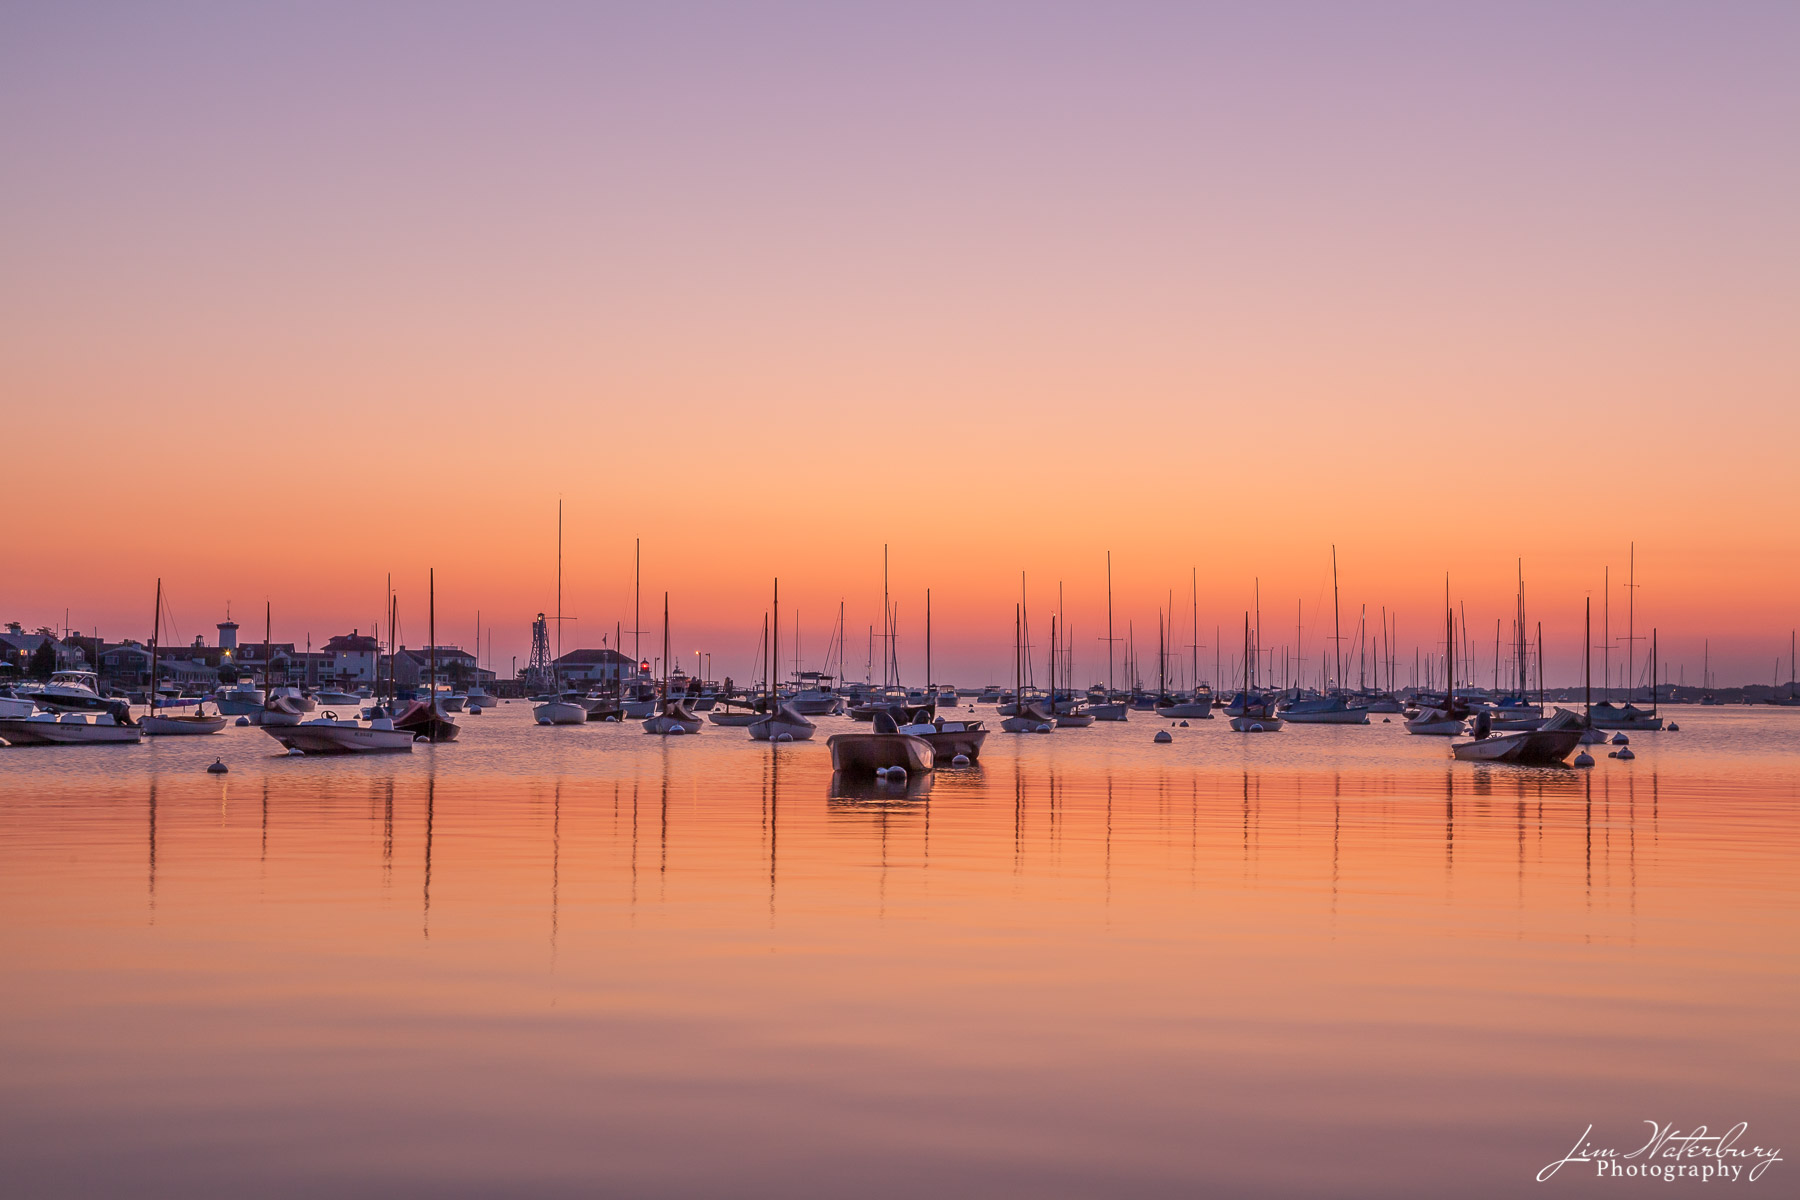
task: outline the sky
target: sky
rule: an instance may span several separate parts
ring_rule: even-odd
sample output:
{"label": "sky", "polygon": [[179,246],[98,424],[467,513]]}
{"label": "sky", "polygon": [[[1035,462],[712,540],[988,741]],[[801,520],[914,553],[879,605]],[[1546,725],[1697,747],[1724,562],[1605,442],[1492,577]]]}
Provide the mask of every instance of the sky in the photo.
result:
{"label": "sky", "polygon": [[1022,572],[1041,657],[1060,580],[1080,679],[1105,677],[1106,553],[1112,551],[1114,627],[1152,667],[1159,609],[1173,608],[1183,655],[1232,656],[1259,591],[1265,642],[1316,664],[1327,643],[1335,545],[1346,637],[1366,606],[1398,613],[1397,657],[1441,634],[1445,578],[1476,642],[1511,614],[1522,559],[1528,623],[1542,622],[1552,683],[1579,678],[1584,602],[1623,612],[1635,544],[1635,631],[1654,626],[1672,679],[1769,682],[1800,618],[1800,72],[1800,9],[1791,4],[92,4],[10,3],[0,17],[0,420],[9,452],[0,618],[144,638],[159,577],[186,638],[270,606],[277,640],[314,641],[374,623],[392,573],[409,645],[425,641],[427,573],[435,570],[439,641],[473,644],[504,671],[528,653],[532,615],[557,610],[557,504],[564,506],[564,648],[632,629],[633,547],[641,538],[644,654],[661,645],[664,590],[677,653],[714,652],[713,675],[748,674],[774,578],[814,667],[843,603],[855,678],[880,615],[884,544],[907,676],[922,677],[924,592],[932,589],[935,674],[973,684],[1006,676]]}

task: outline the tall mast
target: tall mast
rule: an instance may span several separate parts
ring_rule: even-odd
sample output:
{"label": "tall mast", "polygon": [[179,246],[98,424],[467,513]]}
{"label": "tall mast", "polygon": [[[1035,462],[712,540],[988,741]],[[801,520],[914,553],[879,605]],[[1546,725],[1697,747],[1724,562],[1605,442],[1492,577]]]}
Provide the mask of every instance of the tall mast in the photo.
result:
{"label": "tall mast", "polygon": [[884,662],[883,687],[885,692],[889,686],[889,661],[892,649],[891,634],[891,613],[889,605],[889,546],[884,543],[884,564],[883,568]]}
{"label": "tall mast", "polygon": [[1584,719],[1591,728],[1591,610],[1591,596],[1587,598],[1584,629]]}
{"label": "tall mast", "polygon": [[[1635,694],[1634,651],[1635,572],[1635,541],[1630,544],[1628,584],[1628,625],[1627,648],[1628,663],[1626,680],[1627,684],[1626,702],[1630,703]],[[1651,685],[1654,687],[1654,676]]]}
{"label": "tall mast", "polygon": [[663,669],[664,695],[665,703],[668,698],[668,682],[670,674],[670,657],[669,653],[671,643],[669,625],[669,593],[665,591],[662,667]]}
{"label": "tall mast", "polygon": [[1332,551],[1334,602],[1334,622],[1333,643],[1336,653],[1334,687],[1340,691],[1342,687],[1341,637],[1341,622],[1336,551],[1333,544]]}
{"label": "tall mast", "polygon": [[[562,551],[563,505],[562,498],[558,499],[557,550],[557,659],[561,659],[563,652],[561,641],[563,616],[562,611]],[[553,677],[557,674],[553,670]]]}
{"label": "tall mast", "polygon": [[272,687],[272,603],[266,600],[265,613],[265,637],[264,674],[265,692]]}
{"label": "tall mast", "polygon": [[[779,581],[777,576],[773,582],[773,616],[770,627],[770,635],[771,641],[769,649],[772,663],[772,670],[780,669],[780,660],[778,647],[779,635]],[[773,705],[778,702],[778,687],[774,684],[772,672],[770,676],[771,694],[769,712],[774,712]]]}
{"label": "tall mast", "polygon": [[[435,607],[435,568],[429,570],[428,581],[428,643],[429,698],[434,711],[437,701],[435,689],[436,680]],[[559,503],[559,583],[560,581],[560,501]],[[434,727],[433,740],[436,740]]]}
{"label": "tall mast", "polygon": [[160,576],[157,581],[155,607],[153,618],[153,632],[151,642],[151,658],[150,689],[148,698],[150,714],[154,716],[157,704],[157,675],[160,628],[161,593],[162,586]]}
{"label": "tall mast", "polygon": [[933,679],[931,644],[931,591],[928,587],[926,595],[925,622],[925,651],[926,685],[928,694],[935,705],[936,695]]}
{"label": "tall mast", "polygon": [[641,661],[641,537],[636,540],[636,548],[634,554],[634,663]]}
{"label": "tall mast", "polygon": [[1107,562],[1107,604],[1108,620],[1107,631],[1108,657],[1108,703],[1113,702],[1115,689],[1114,674],[1114,635],[1110,551],[1109,549],[1106,556]]}
{"label": "tall mast", "polygon": [[1189,684],[1193,692],[1197,698],[1199,685],[1198,672],[1197,579],[1197,566],[1191,568],[1192,572],[1191,590],[1192,594],[1192,642],[1191,646],[1192,674]]}

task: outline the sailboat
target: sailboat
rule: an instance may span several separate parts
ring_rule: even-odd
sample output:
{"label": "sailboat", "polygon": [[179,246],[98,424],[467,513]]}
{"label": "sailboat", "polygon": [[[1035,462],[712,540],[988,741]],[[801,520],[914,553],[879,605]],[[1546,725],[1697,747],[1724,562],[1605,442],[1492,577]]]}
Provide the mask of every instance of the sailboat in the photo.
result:
{"label": "sailboat", "polygon": [[1290,722],[1304,724],[1368,724],[1369,710],[1365,704],[1351,705],[1345,695],[1340,630],[1339,594],[1336,551],[1332,547],[1334,611],[1334,651],[1336,655],[1336,674],[1335,685],[1328,695],[1306,698],[1295,697],[1281,708],[1281,715]]}
{"label": "sailboat", "polygon": [[[768,697],[768,709],[747,727],[752,740],[775,742],[811,740],[816,730],[816,725],[787,702],[779,700],[779,691],[771,686]],[[764,648],[770,659],[765,665],[765,678],[773,683],[773,673],[780,661],[778,645],[779,633],[779,582],[777,578],[774,583],[771,631]]]}
{"label": "sailboat", "polygon": [[1107,624],[1108,670],[1107,690],[1103,702],[1089,705],[1086,711],[1100,721],[1122,722],[1128,719],[1129,706],[1118,700],[1115,677],[1115,645],[1110,550],[1107,554]]}
{"label": "sailboat", "polygon": [[1025,653],[1024,643],[1023,604],[1015,606],[1015,681],[1013,714],[1002,719],[1001,728],[1006,733],[1051,733],[1054,728],[1054,718],[1039,701],[1025,699],[1024,670]]}
{"label": "sailboat", "polygon": [[1051,620],[1050,641],[1050,694],[1052,698],[1052,710],[1055,714],[1055,724],[1057,728],[1084,728],[1094,725],[1096,718],[1083,707],[1072,706],[1068,711],[1061,711],[1056,702],[1057,693],[1057,663],[1061,652],[1059,638],[1059,615],[1053,615]]}
{"label": "sailboat", "polygon": [[148,696],[149,711],[139,722],[145,735],[157,736],[206,735],[217,733],[225,727],[227,720],[223,715],[204,715],[203,704],[194,714],[159,715],[156,711],[159,698],[158,677],[162,582],[159,577],[157,584],[153,630],[150,646],[151,654],[150,686]]}
{"label": "sailboat", "polygon": [[[1593,707],[1589,715],[1591,726],[1600,729],[1639,731],[1660,731],[1664,720],[1656,714],[1655,656],[1653,651],[1651,665],[1651,709],[1646,711],[1633,702],[1635,695],[1635,679],[1633,654],[1635,649],[1635,548],[1633,543],[1628,581],[1628,631],[1625,640],[1627,644],[1627,693],[1625,703],[1615,706],[1608,698]],[[1610,696],[1610,677],[1607,681]]]}
{"label": "sailboat", "polygon": [[428,674],[426,699],[413,701],[393,716],[394,729],[409,732],[416,738],[432,743],[455,742],[463,728],[446,710],[437,689],[435,622],[435,572],[432,568],[429,577],[428,610]]}
{"label": "sailboat", "polygon": [[704,724],[701,718],[688,707],[684,696],[674,694],[669,687],[670,668],[669,597],[666,591],[663,630],[663,650],[664,678],[663,695],[660,710],[643,721],[643,732],[662,736],[700,733]]}
{"label": "sailboat", "polygon": [[1193,623],[1191,652],[1193,689],[1188,699],[1172,698],[1166,703],[1159,702],[1154,711],[1158,717],[1169,719],[1212,719],[1213,697],[1210,690],[1201,687],[1198,674],[1197,568],[1194,568],[1192,582],[1192,611]]}
{"label": "sailboat", "polygon": [[1446,577],[1446,620],[1445,697],[1440,705],[1422,707],[1418,714],[1404,723],[1407,733],[1430,736],[1458,736],[1464,732],[1464,723],[1468,713],[1467,703],[1456,695],[1455,645],[1455,613],[1450,604],[1449,581]]}
{"label": "sailboat", "polygon": [[[547,699],[533,707],[533,718],[539,726],[564,726],[585,724],[589,717],[588,706],[560,691],[559,668],[552,663],[551,694]],[[558,658],[561,656],[560,638],[562,629],[562,504],[559,498],[557,532],[557,628]]]}
{"label": "sailboat", "polygon": [[1245,659],[1244,668],[1244,686],[1233,705],[1238,713],[1230,718],[1230,726],[1235,732],[1246,733],[1276,732],[1282,728],[1283,718],[1278,715],[1275,702],[1269,697],[1258,692],[1255,686],[1256,662],[1260,649],[1252,640],[1249,612],[1245,613],[1244,640]]}
{"label": "sailboat", "polygon": [[1771,694],[1768,701],[1770,705],[1789,707],[1800,706],[1800,695],[1796,694],[1795,669],[1795,647],[1796,643],[1795,632],[1791,629],[1790,636],[1790,681],[1789,692],[1786,697],[1782,697],[1777,694]]}

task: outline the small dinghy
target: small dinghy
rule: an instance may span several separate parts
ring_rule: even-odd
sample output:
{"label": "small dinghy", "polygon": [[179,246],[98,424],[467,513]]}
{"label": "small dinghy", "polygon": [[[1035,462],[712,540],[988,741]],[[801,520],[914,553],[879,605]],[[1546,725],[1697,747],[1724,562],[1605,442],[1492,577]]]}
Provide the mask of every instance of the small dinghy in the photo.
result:
{"label": "small dinghy", "polygon": [[900,767],[910,772],[930,771],[935,767],[935,753],[930,742],[921,736],[901,732],[892,714],[884,709],[871,715],[875,732],[834,734],[828,738],[834,772],[868,774]]}
{"label": "small dinghy", "polygon": [[1461,736],[1465,730],[1465,719],[1458,713],[1439,708],[1424,708],[1416,716],[1403,722],[1409,734],[1429,736]]}
{"label": "small dinghy", "polygon": [[222,715],[207,715],[200,713],[181,715],[158,715],[152,712],[139,719],[145,735],[157,736],[209,735],[219,732],[227,725],[227,718]]}
{"label": "small dinghy", "polygon": [[1559,708],[1539,729],[1512,733],[1493,734],[1491,721],[1486,713],[1478,714],[1474,722],[1474,741],[1454,744],[1451,750],[1457,760],[1542,765],[1561,764],[1580,744],[1584,728],[1581,716]]}
{"label": "small dinghy", "polygon": [[1036,733],[1055,726],[1055,720],[1038,701],[1028,701],[1018,708],[1017,713],[1002,720],[1001,727],[1004,732],[1013,733]]}

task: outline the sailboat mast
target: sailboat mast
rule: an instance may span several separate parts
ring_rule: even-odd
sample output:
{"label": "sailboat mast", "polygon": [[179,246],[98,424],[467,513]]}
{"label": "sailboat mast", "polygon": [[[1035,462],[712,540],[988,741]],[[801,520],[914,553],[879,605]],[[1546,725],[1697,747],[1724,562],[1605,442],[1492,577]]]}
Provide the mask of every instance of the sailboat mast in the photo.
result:
{"label": "sailboat mast", "polygon": [[891,613],[889,605],[889,546],[884,543],[883,588],[883,640],[884,644],[883,683],[884,692],[889,688],[889,662],[892,647],[891,636]]}
{"label": "sailboat mast", "polygon": [[1197,696],[1199,687],[1198,668],[1197,579],[1197,565],[1192,570],[1191,592],[1192,596],[1192,642],[1191,647],[1192,675],[1189,681],[1191,691]]}
{"label": "sailboat mast", "polygon": [[[771,644],[769,650],[773,669],[780,669],[780,660],[778,647],[779,635],[779,581],[777,576],[773,584],[773,616],[770,627]],[[771,692],[771,705],[776,702],[779,692],[770,675]],[[773,712],[772,706],[768,711]]]}
{"label": "sailboat mast", "polygon": [[1108,703],[1113,702],[1115,689],[1114,670],[1114,637],[1110,550],[1107,553],[1107,585],[1108,639]]}
{"label": "sailboat mast", "polygon": [[[435,572],[433,567],[428,574],[428,656],[429,688],[428,697],[434,709],[437,702],[436,691],[436,663],[435,614]],[[560,580],[560,501],[559,503],[559,582]]]}
{"label": "sailboat mast", "polygon": [[1335,672],[1333,687],[1341,691],[1342,684],[1341,639],[1341,619],[1336,549],[1334,544],[1332,548],[1334,603],[1334,621],[1333,642],[1335,653]]}
{"label": "sailboat mast", "polygon": [[925,626],[925,659],[927,692],[934,703],[936,699],[932,668],[931,625],[931,591],[928,587],[926,595]]}
{"label": "sailboat mast", "polygon": [[157,703],[157,677],[162,583],[159,576],[157,583],[155,606],[153,617],[153,630],[151,642],[151,656],[150,689],[148,699],[150,713],[154,716]]}

